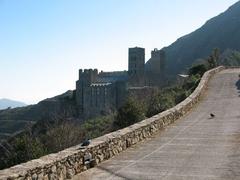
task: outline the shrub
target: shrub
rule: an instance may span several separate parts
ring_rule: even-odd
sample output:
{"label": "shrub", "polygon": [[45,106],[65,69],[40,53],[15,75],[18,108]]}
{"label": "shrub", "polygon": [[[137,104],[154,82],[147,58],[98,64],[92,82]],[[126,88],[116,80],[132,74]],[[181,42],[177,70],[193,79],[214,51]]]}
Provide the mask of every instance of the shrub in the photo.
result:
{"label": "shrub", "polygon": [[91,138],[89,139],[95,138],[110,132],[113,130],[113,126],[114,116],[112,115],[108,115],[110,116],[102,116],[92,119],[85,121],[82,126],[82,129],[85,133],[85,138]]}
{"label": "shrub", "polygon": [[1,155],[0,160],[0,169],[6,168],[11,166],[17,164],[28,161],[29,160],[38,158],[43,155],[46,154],[46,150],[43,145],[39,140],[38,138],[32,137],[28,134],[24,134],[14,139],[13,140],[11,143],[2,144],[3,147],[4,145],[5,152],[4,150],[4,154]]}
{"label": "shrub", "polygon": [[200,64],[192,66],[189,70],[189,75],[191,76],[195,75],[194,76],[198,74],[201,76],[208,70],[208,68],[206,64]]}
{"label": "shrub", "polygon": [[144,119],[145,116],[144,115],[143,107],[131,98],[129,98],[123,106],[118,110],[114,123],[115,127],[119,128],[123,128],[133,124],[140,121],[140,120]]}
{"label": "shrub", "polygon": [[171,87],[173,88],[167,88],[163,90],[154,96],[152,98],[148,106],[146,114],[147,117],[151,117],[152,116],[168,109],[174,106],[175,104],[175,95],[176,97],[175,87]]}

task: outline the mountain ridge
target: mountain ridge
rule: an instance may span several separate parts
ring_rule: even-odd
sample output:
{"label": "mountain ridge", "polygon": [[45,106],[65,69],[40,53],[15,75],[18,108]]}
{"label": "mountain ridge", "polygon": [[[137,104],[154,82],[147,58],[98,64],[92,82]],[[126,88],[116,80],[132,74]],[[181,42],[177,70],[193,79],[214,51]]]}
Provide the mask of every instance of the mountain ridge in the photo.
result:
{"label": "mountain ridge", "polygon": [[0,98],[0,110],[9,108],[13,108],[27,106],[27,104],[23,102],[10,99],[6,98]]}
{"label": "mountain ridge", "polygon": [[[181,72],[186,72],[189,67],[200,58],[206,58],[211,52],[215,48],[219,48],[222,53],[225,49],[240,50],[240,14],[240,0],[227,9],[226,11],[210,19],[203,25],[199,28],[194,31],[179,38],[174,42],[170,45],[161,49],[165,52],[166,57],[165,61],[166,63],[166,68],[165,72],[167,73],[168,77],[173,77],[177,74]],[[155,63],[151,60],[147,62],[148,67]]]}

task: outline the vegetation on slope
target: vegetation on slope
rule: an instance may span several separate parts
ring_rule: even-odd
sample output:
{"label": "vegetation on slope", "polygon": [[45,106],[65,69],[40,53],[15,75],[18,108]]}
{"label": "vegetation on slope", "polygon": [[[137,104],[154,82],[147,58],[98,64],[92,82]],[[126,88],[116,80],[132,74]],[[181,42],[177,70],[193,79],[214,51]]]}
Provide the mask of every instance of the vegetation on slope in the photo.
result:
{"label": "vegetation on slope", "polygon": [[227,66],[239,66],[240,64],[240,52],[231,50],[229,49],[225,50],[221,55],[220,58],[220,62],[218,62],[222,65]]}
{"label": "vegetation on slope", "polygon": [[29,105],[29,106],[10,109],[0,110],[0,134],[6,134],[12,135],[20,132],[27,126],[35,124],[35,123],[40,121],[44,121],[44,119],[48,119],[54,114],[58,114],[63,111],[71,113],[72,116],[77,116],[77,113],[75,103],[75,92],[73,91],[67,91],[67,92],[61,95],[51,98],[42,101],[35,105]]}
{"label": "vegetation on slope", "polygon": [[[150,117],[172,107],[183,100],[194,91],[199,82],[202,75],[208,70],[222,63],[235,65],[235,63],[240,63],[240,53],[233,51],[229,51],[222,55],[219,55],[218,50],[214,49],[211,55],[205,60],[203,60],[199,63],[192,66],[188,71],[189,77],[187,78],[181,79],[173,86],[157,90],[149,97],[145,96],[140,99],[132,96],[128,98],[125,104],[119,109],[117,113],[107,116],[103,116],[81,122],[75,120],[73,117],[75,110],[71,110],[59,112],[50,118],[49,116],[45,116],[45,118],[38,122],[32,127],[30,127],[15,137],[11,138],[7,141],[3,142],[0,147],[0,169],[6,168],[47,154],[59,151],[74,145],[81,143],[84,139],[88,138],[92,139],[113,131],[130,125],[140,121],[147,117]],[[72,100],[67,98],[70,102]],[[231,61],[233,58],[235,61]]]}

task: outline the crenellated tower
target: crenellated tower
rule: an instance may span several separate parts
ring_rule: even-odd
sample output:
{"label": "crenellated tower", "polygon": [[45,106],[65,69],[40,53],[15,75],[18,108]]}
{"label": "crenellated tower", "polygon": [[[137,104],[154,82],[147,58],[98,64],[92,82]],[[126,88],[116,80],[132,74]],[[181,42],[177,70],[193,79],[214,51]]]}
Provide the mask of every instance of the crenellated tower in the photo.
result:
{"label": "crenellated tower", "polygon": [[84,69],[84,72],[81,68],[79,71],[79,79],[76,83],[76,96],[77,104],[79,109],[79,113],[82,114],[86,111],[84,107],[86,107],[88,103],[89,105],[90,99],[89,100],[91,89],[91,84],[96,81],[98,74],[98,70],[96,69]]}

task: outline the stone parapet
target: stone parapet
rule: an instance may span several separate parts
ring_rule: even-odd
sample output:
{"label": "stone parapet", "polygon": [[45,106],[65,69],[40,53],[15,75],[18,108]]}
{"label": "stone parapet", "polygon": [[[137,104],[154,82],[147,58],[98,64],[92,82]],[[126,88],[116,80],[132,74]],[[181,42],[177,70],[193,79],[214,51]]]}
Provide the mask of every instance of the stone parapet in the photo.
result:
{"label": "stone parapet", "polygon": [[105,135],[97,138],[93,139],[91,144],[85,149],[81,149],[79,145],[66,149],[57,153],[47,155],[37,159],[11,167],[11,168],[0,171],[0,179],[3,180],[38,180],[42,179],[46,180],[65,179],[69,179],[74,176],[74,175],[86,170],[90,167],[85,160],[86,155],[90,155],[92,157],[93,161],[92,165],[96,165],[118,154],[133,145],[153,135],[187,113],[199,102],[205,91],[210,78],[216,73],[224,69],[221,65],[220,67],[207,71],[203,76],[198,86],[190,96],[174,107],[145,120],[125,128]]}

